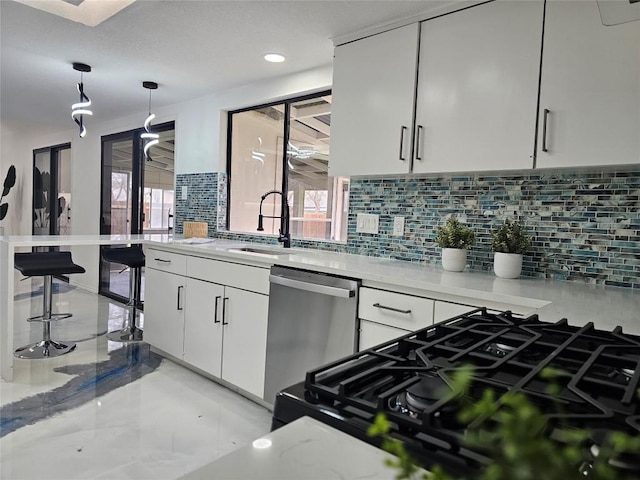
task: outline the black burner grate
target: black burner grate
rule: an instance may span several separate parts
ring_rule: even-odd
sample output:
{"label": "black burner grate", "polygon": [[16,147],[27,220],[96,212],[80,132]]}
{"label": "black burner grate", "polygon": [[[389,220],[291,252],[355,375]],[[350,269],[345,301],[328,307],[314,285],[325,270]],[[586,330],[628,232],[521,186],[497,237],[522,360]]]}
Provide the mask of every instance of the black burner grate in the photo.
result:
{"label": "black burner grate", "polygon": [[[406,441],[414,451],[437,452],[464,462],[489,462],[481,454],[463,447],[464,426],[455,419],[460,403],[448,386],[452,385],[452,376],[464,366],[473,365],[472,383],[465,401],[473,402],[489,387],[499,396],[507,392],[522,392],[546,414],[550,436],[558,428],[582,428],[590,431],[604,428],[640,435],[640,402],[636,393],[640,385],[640,337],[626,334],[619,328],[609,332],[596,329],[592,323],[579,327],[570,325],[564,319],[554,323],[542,322],[536,315],[521,319],[508,312],[488,312],[485,308],[448,320],[308,372],[304,384],[303,414],[332,416],[331,423],[361,438],[377,412],[384,412],[392,425],[394,435]],[[294,395],[276,398],[274,418],[279,417],[279,403],[294,402]],[[562,374],[552,380],[542,377],[541,372],[548,367]],[[442,392],[433,392],[440,384]]]}

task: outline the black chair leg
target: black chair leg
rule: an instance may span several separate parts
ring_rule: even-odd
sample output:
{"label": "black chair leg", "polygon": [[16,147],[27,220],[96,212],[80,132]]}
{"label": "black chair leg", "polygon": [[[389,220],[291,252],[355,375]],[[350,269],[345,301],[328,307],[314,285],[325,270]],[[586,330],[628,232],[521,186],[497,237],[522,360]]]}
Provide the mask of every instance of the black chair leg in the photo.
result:
{"label": "black chair leg", "polygon": [[139,300],[140,294],[138,286],[139,284],[140,268],[130,268],[129,291],[129,300],[127,304],[128,310],[128,321],[124,328],[120,330],[109,332],[106,338],[111,341],[127,343],[128,342],[138,342],[143,341],[143,330],[138,327],[137,322]]}

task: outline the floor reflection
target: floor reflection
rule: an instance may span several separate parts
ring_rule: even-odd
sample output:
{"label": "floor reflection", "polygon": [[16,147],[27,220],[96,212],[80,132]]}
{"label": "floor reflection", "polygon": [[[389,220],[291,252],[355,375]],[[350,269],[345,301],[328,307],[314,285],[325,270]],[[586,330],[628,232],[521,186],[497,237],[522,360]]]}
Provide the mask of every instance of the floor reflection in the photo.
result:
{"label": "floor reflection", "polygon": [[73,376],[73,378],[63,385],[46,392],[27,397],[12,403],[0,407],[0,438],[22,427],[33,424],[48,417],[80,406],[140,378],[156,369],[163,358],[152,352],[146,343],[125,345],[109,352],[109,359],[95,364],[70,365],[53,368],[54,371]]}

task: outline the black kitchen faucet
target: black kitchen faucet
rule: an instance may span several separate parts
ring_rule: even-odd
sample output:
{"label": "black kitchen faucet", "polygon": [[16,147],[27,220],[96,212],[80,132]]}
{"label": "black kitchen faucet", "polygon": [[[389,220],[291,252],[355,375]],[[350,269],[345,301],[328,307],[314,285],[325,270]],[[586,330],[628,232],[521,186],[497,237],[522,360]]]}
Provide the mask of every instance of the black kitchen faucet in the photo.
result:
{"label": "black kitchen faucet", "polygon": [[[272,190],[261,196],[257,231],[264,231],[263,224],[263,218],[279,218],[281,221],[279,232],[278,241],[283,243],[283,248],[290,248],[290,242],[291,238],[289,228],[289,220],[290,216],[289,212],[289,208],[286,196],[280,190]],[[279,194],[282,198],[282,212],[280,216],[268,216],[262,214],[262,208],[263,202],[270,194]]]}

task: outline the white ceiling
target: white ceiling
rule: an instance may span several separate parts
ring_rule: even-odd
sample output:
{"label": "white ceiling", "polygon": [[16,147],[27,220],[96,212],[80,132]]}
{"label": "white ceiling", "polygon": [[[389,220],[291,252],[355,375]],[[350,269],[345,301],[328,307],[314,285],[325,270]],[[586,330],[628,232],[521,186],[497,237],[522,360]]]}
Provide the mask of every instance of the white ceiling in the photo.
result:
{"label": "white ceiling", "polygon": [[[11,0],[0,0],[0,112],[2,122],[42,124],[57,128],[73,128],[69,105],[79,100],[75,86],[81,75],[72,68],[72,62],[88,63],[94,70],[84,75],[85,91],[93,101],[94,121],[102,121],[147,111],[148,91],[142,88],[141,81],[156,81],[160,87],[152,93],[152,106],[157,107],[187,100],[221,90],[330,64],[333,53],[332,37],[347,35],[371,26],[388,23],[440,7],[451,0],[291,0],[287,1],[137,0],[96,26],[90,27]],[[280,64],[269,64],[261,58],[267,51],[285,54],[287,61]]]}

